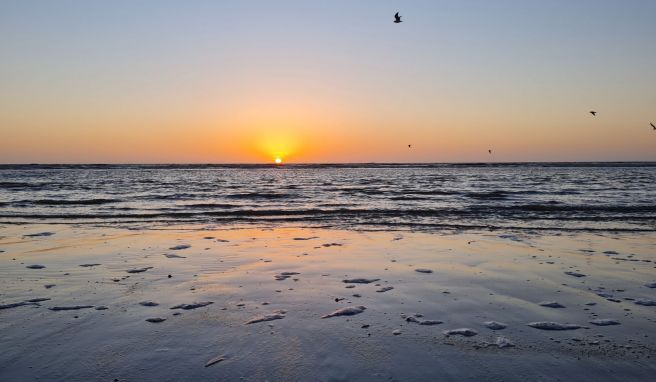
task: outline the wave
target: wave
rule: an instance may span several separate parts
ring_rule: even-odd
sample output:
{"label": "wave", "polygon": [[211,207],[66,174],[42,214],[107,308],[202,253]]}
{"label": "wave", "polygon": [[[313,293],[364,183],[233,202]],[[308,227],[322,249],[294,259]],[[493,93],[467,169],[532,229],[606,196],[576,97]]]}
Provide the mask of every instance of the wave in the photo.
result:
{"label": "wave", "polygon": [[289,199],[296,198],[300,195],[297,194],[283,193],[270,192],[272,193],[258,192],[244,192],[242,193],[236,193],[225,195],[226,198],[237,199]]}
{"label": "wave", "polygon": [[49,205],[54,205],[52,206],[61,205],[98,205],[114,203],[122,202],[122,200],[114,199],[109,199],[97,198],[95,199],[66,200],[64,199],[42,199],[30,201],[20,201],[15,203],[22,204]]}
{"label": "wave", "polygon": [[[601,216],[605,219],[622,218],[630,217],[635,220],[656,220],[656,206],[576,206],[528,205],[507,206],[503,207],[477,206],[465,208],[439,208],[435,209],[419,208],[346,208],[264,209],[244,209],[213,211],[195,211],[194,208],[208,208],[216,204],[201,204],[186,210],[180,207],[176,208],[168,208],[147,212],[143,210],[133,213],[68,213],[64,212],[50,213],[0,213],[0,217],[7,218],[35,218],[39,219],[60,218],[141,218],[210,216],[225,217],[253,217],[284,216],[325,217],[329,216],[348,217],[436,217],[440,218],[465,217],[472,217],[481,219],[506,217],[514,219],[520,219],[524,216],[531,219],[536,219],[534,215],[526,216],[523,212],[567,212],[565,214],[537,216],[537,219],[577,219],[595,218]],[[588,215],[570,216],[570,212],[577,212],[598,213]],[[232,205],[219,205],[219,209],[239,207]],[[619,213],[620,215],[610,215],[606,213]]]}

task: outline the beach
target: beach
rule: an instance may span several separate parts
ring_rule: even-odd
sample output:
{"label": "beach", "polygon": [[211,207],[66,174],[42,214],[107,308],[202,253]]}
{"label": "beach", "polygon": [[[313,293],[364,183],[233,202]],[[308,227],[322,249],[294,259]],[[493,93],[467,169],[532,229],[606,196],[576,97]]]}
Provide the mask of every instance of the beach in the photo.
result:
{"label": "beach", "polygon": [[56,381],[299,380],[578,380],[652,380],[655,374],[656,236],[653,232],[597,232],[461,230],[422,231],[412,230],[354,230],[306,227],[301,225],[201,225],[116,227],[68,224],[2,225],[0,247],[0,379],[10,381]]}

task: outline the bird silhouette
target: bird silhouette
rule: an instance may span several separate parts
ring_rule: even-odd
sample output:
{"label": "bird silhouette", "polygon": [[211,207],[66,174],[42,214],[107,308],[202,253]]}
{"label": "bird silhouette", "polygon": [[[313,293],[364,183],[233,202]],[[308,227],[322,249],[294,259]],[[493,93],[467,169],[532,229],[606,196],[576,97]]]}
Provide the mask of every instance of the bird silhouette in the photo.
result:
{"label": "bird silhouette", "polygon": [[656,126],[652,123],[650,123],[650,124],[654,131],[655,129],[656,131]]}
{"label": "bird silhouette", "polygon": [[400,23],[402,22],[401,17],[399,14],[399,12],[397,12],[394,16],[395,18],[394,23]]}
{"label": "bird silhouette", "polygon": [[492,150],[490,149],[488,150],[489,154],[492,154]]}
{"label": "bird silhouette", "polygon": [[411,148],[412,145],[410,144],[408,144],[408,148]]}
{"label": "bird silhouette", "polygon": [[591,114],[594,116],[596,116],[597,112],[595,111],[590,111],[590,115]]}

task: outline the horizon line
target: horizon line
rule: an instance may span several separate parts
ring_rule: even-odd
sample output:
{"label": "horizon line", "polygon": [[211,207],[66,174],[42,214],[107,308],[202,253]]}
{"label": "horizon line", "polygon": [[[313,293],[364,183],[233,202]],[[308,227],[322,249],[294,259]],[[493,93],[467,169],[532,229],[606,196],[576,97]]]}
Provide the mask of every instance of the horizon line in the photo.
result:
{"label": "horizon line", "polygon": [[46,162],[40,163],[36,162],[26,163],[0,163],[0,166],[169,166],[173,165],[184,166],[269,166],[274,167],[320,165],[328,166],[333,165],[432,165],[491,164],[577,164],[596,163],[600,164],[637,163],[651,163],[656,164],[656,160],[617,160],[613,161],[603,160],[586,160],[582,161],[465,161],[443,162],[289,162],[278,164],[271,162],[162,162],[66,162]]}

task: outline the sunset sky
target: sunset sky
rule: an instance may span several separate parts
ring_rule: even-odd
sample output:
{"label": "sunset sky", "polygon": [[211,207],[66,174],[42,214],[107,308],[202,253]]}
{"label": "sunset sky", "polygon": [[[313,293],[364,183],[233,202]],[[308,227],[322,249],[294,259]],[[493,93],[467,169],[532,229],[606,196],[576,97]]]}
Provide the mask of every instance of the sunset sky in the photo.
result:
{"label": "sunset sky", "polygon": [[[0,163],[271,163],[278,155],[286,162],[400,162],[656,160],[656,133],[648,124],[656,121],[656,1],[555,0],[347,1],[278,0],[274,1],[141,1],[59,1],[0,1]],[[403,24],[392,23],[396,10],[403,16]]]}

